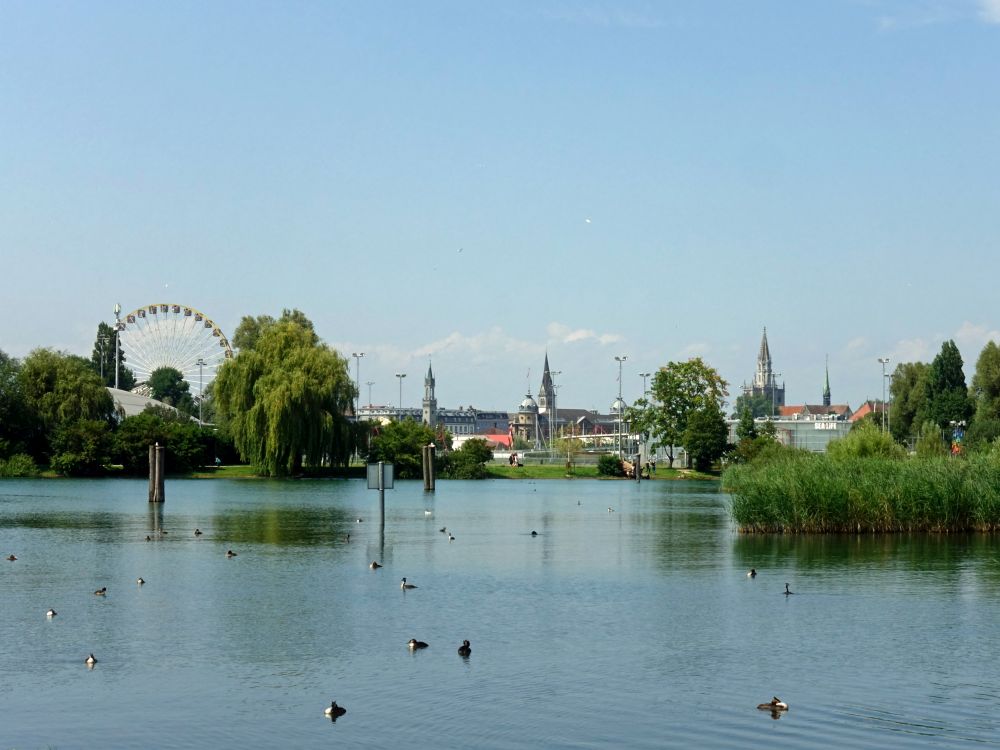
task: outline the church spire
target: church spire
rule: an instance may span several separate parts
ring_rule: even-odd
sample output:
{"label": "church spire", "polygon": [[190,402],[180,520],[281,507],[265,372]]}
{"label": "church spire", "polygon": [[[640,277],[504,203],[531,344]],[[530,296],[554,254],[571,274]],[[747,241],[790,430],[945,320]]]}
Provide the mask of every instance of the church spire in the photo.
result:
{"label": "church spire", "polygon": [[755,386],[762,389],[774,387],[772,368],[772,363],[765,326],[764,328],[758,355],[754,383]]}
{"label": "church spire", "polygon": [[422,420],[424,424],[433,427],[436,425],[437,417],[437,403],[435,395],[435,382],[430,361],[425,379],[425,392],[422,407]]}
{"label": "church spire", "polygon": [[547,351],[546,351],[541,385],[539,391],[538,404],[540,412],[544,413],[552,406],[554,399],[554,389],[548,360]]}
{"label": "church spire", "polygon": [[828,356],[827,354],[826,362],[825,385],[823,393],[823,405],[827,407],[831,405],[831,392],[830,390],[829,375]]}

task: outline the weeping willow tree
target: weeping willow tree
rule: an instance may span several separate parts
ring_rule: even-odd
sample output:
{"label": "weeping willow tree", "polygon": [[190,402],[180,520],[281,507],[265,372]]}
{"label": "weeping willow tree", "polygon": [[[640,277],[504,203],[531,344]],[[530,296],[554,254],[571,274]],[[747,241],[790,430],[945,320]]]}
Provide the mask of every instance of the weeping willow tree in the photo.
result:
{"label": "weeping willow tree", "polygon": [[244,318],[257,327],[249,345],[220,369],[213,388],[220,419],[227,428],[241,457],[262,474],[273,476],[298,473],[304,466],[345,465],[353,449],[352,427],[346,416],[356,395],[356,389],[350,378],[347,360],[318,339],[309,320],[298,311],[286,311],[278,321],[270,318]]}

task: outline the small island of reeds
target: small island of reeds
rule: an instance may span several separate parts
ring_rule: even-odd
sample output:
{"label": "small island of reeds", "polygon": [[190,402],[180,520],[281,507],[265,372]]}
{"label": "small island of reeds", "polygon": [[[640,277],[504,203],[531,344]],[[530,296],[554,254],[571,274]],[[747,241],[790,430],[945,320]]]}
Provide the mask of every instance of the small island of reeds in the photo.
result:
{"label": "small island of reeds", "polygon": [[878,455],[845,451],[817,454],[786,450],[763,460],[732,466],[723,473],[723,489],[731,494],[730,514],[741,532],[786,533],[863,533],[1000,531],[1000,455],[995,451],[969,456],[916,457],[903,455],[901,451]]}

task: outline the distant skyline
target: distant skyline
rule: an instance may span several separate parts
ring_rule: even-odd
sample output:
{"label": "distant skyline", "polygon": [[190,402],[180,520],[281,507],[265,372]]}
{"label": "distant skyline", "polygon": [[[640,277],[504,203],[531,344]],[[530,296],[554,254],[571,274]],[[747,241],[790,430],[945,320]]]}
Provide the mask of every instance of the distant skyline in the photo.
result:
{"label": "distant skyline", "polygon": [[241,317],[300,308],[357,373],[350,353],[362,351],[360,400],[398,404],[398,372],[404,372],[403,405],[419,405],[428,359],[433,359],[439,405],[514,409],[529,388],[536,394],[548,351],[561,405],[606,411],[618,393],[616,355],[627,355],[621,393],[631,403],[643,390],[640,375],[671,361],[700,355],[728,381],[731,405],[752,375],[763,326],[789,403],[821,403],[827,354],[833,402],[853,406],[882,395],[881,364],[932,359],[947,338],[957,341],[969,381],[984,343],[1000,339],[1000,137],[1000,0],[843,0],[827,3],[655,2],[372,3],[0,3],[0,350],[19,358],[40,345],[89,356],[99,321],[112,321],[115,302],[127,310],[160,301],[204,309],[231,337]]}

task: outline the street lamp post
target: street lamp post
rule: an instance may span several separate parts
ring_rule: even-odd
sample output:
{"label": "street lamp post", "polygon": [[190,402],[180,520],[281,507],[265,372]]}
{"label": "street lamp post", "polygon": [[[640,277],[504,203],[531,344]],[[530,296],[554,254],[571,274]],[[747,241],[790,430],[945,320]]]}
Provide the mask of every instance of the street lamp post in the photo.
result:
{"label": "street lamp post", "polygon": [[357,422],[360,403],[360,359],[365,356],[365,352],[359,352],[357,353],[352,353],[352,357],[356,359],[356,374],[357,392],[354,417]]}
{"label": "street lamp post", "polygon": [[893,376],[893,373],[889,372],[886,376],[888,379],[888,411],[886,419],[887,426],[887,430],[891,436],[891,403],[892,397],[891,388]]}
{"label": "street lamp post", "polygon": [[106,353],[106,347],[108,343],[108,335],[99,335],[98,341],[101,353],[100,372],[102,383],[104,382],[104,376]]}
{"label": "street lamp post", "polygon": [[114,307],[114,312],[116,320],[115,329],[115,376],[114,380],[116,391],[119,387],[119,373],[120,343],[120,332],[122,325],[120,318],[121,306],[117,302]]}
{"label": "street lamp post", "polygon": [[618,455],[620,460],[622,457],[622,383],[622,365],[627,359],[627,355],[614,356],[619,365],[619,374],[618,381],[619,385],[618,400],[616,405],[618,421]]}
{"label": "street lamp post", "polygon": [[557,423],[556,391],[557,387],[554,382],[554,377],[562,374],[562,371],[550,371],[550,378],[552,381],[552,409],[549,433],[549,447],[552,452],[555,448],[554,443]]}
{"label": "street lamp post", "polygon": [[881,423],[883,434],[886,430],[885,398],[885,392],[886,364],[890,361],[888,357],[881,357],[877,359],[882,364],[882,395],[881,410],[882,414]]}
{"label": "street lamp post", "polygon": [[406,376],[406,373],[396,373],[395,375],[399,380],[399,408],[400,420],[402,417],[402,386],[403,380]]}
{"label": "street lamp post", "polygon": [[200,357],[195,364],[199,367],[199,426],[203,425],[203,402],[204,398],[203,379],[203,367],[208,364],[203,358]]}
{"label": "street lamp post", "polygon": [[371,407],[372,403],[371,388],[375,381],[366,381],[366,384],[368,387],[369,402],[368,406]]}
{"label": "street lamp post", "polygon": [[643,378],[643,389],[642,396],[644,399],[647,394],[647,379],[651,376],[651,372],[642,372],[638,375]]}

